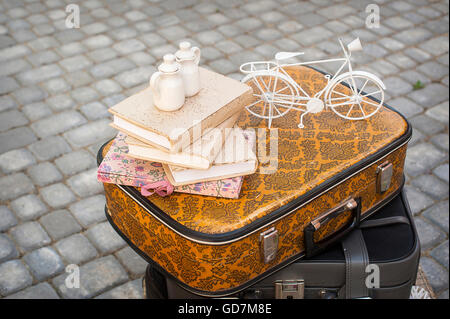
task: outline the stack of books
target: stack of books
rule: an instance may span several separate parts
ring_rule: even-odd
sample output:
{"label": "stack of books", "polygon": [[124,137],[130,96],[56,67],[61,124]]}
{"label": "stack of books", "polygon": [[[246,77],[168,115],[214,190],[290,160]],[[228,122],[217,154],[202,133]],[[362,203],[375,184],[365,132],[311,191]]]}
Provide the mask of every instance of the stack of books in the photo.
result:
{"label": "stack of books", "polygon": [[182,108],[173,112],[163,112],[153,105],[152,92],[149,87],[108,109],[113,115],[112,127],[120,130],[98,169],[98,180],[104,183],[112,183],[145,188],[157,182],[165,181],[171,185],[174,191],[220,197],[238,198],[244,176],[256,172],[257,162],[255,151],[255,134],[235,127],[235,123],[240,113],[252,97],[252,91],[250,87],[238,81],[200,67],[200,90],[198,94],[187,99]]}

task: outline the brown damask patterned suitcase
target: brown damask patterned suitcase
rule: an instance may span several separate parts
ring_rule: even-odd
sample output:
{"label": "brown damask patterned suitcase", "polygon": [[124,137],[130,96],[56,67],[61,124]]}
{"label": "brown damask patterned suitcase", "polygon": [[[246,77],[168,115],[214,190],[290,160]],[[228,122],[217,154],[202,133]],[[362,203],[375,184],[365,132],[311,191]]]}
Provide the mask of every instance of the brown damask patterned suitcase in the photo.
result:
{"label": "brown damask patterned suitcase", "polygon": [[[305,117],[303,129],[297,129],[300,113],[292,111],[273,121],[272,128],[277,128],[278,138],[273,145],[278,145],[278,153],[276,167],[270,175],[261,170],[245,178],[239,199],[229,199],[179,193],[164,197],[155,196],[143,197],[138,188],[105,183],[107,217],[118,233],[142,256],[150,263],[178,282],[186,290],[205,296],[226,296],[246,288],[298,259],[316,254],[331,243],[339,239],[399,193],[404,181],[403,170],[407,144],[411,136],[411,128],[405,118],[388,106],[384,106],[368,120],[352,121],[339,117],[329,109]],[[326,84],[324,74],[310,68],[296,67],[286,70],[309,94]],[[243,128],[266,128],[265,122],[243,110],[237,124]],[[267,131],[265,143],[257,151],[263,154],[274,140]],[[110,146],[106,144],[99,152],[99,162]],[[348,88],[343,86],[339,90],[345,93]],[[269,165],[261,161],[260,168]]]}

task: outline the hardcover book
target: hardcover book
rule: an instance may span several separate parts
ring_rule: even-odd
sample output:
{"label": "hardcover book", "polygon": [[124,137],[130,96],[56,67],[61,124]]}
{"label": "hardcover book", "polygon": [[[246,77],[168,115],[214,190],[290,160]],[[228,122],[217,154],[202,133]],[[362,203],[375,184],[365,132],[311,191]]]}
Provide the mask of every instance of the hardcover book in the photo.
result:
{"label": "hardcover book", "polygon": [[182,152],[173,153],[161,150],[132,137],[128,135],[125,141],[128,146],[128,155],[138,159],[151,161],[183,167],[204,170],[208,169],[222,148],[227,133],[231,132],[231,129],[234,125],[240,113],[237,113],[223,122],[216,129],[211,129],[200,138],[193,143],[184,148]]}
{"label": "hardcover book", "polygon": [[[110,148],[98,168],[97,175],[98,180],[103,183],[110,183],[138,187],[145,187],[146,185],[165,180],[166,176],[162,164],[154,162],[136,159],[128,156],[128,147],[125,140],[127,134],[119,133],[112,143]],[[196,183],[180,186],[175,186],[174,192],[178,192],[210,196],[229,198],[238,198],[240,193],[243,177],[235,177],[201,183]]]}
{"label": "hardcover book", "polygon": [[202,132],[215,127],[226,119],[243,109],[252,97],[252,89],[247,85],[233,79],[203,68],[199,68],[201,89],[197,95],[186,99],[185,103],[181,109],[171,112],[160,111],[153,104],[152,93],[149,87],[113,106],[108,111],[114,115],[112,126],[126,134],[162,150],[170,152],[177,152],[194,141],[194,129],[198,128]]}
{"label": "hardcover book", "polygon": [[227,136],[222,148],[216,157],[211,167],[207,170],[184,168],[171,165],[163,164],[164,169],[171,184],[177,186],[195,183],[247,175],[252,174],[257,170],[257,160],[252,145],[255,145],[255,136],[248,137],[254,140],[246,139],[243,132],[240,128],[233,128]]}

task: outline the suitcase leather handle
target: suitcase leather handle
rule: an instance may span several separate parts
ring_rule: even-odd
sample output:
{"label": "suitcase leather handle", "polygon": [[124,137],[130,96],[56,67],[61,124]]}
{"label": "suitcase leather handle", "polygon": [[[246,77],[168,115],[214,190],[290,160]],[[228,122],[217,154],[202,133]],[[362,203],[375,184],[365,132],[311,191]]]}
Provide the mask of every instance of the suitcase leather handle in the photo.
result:
{"label": "suitcase leather handle", "polygon": [[[330,244],[337,241],[359,225],[361,214],[361,198],[352,198],[347,200],[338,206],[324,213],[312,221],[305,227],[304,232],[305,253],[307,258],[311,257],[322,251],[324,249]],[[328,238],[316,243],[314,240],[314,233],[329,222],[347,211],[351,211],[352,219],[350,223],[345,227],[339,230]]]}

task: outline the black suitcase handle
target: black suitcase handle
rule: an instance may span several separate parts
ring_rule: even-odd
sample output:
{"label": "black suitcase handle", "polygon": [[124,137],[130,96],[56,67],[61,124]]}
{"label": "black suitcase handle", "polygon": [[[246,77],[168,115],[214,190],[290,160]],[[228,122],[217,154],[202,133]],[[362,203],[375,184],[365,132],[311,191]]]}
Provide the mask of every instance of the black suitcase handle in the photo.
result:
{"label": "black suitcase handle", "polygon": [[[312,221],[305,227],[304,232],[305,253],[307,258],[311,257],[322,251],[332,243],[337,241],[359,225],[361,214],[361,198],[351,198],[338,206],[326,212]],[[352,221],[345,227],[333,234],[328,238],[320,241],[316,243],[314,240],[314,235],[316,231],[341,214],[350,210],[352,214]]]}

